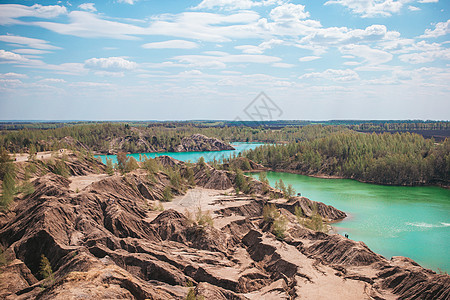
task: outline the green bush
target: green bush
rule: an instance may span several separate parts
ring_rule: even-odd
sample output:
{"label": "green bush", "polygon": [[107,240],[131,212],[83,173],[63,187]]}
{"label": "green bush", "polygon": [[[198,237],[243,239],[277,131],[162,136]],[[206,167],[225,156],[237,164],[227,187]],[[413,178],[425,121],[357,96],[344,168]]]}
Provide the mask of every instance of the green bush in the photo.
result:
{"label": "green bush", "polygon": [[53,273],[50,262],[44,254],[42,254],[41,257],[40,268],[40,272],[39,272],[43,279],[47,279],[51,281],[53,281],[54,280]]}
{"label": "green bush", "polygon": [[129,157],[127,161],[126,160],[125,169],[125,173],[126,173],[130,172],[139,168],[139,165],[134,157]]}
{"label": "green bush", "polygon": [[272,233],[279,239],[281,239],[281,240],[285,238],[285,232],[287,228],[287,223],[288,221],[286,217],[282,215],[281,215],[273,221],[272,229]]}
{"label": "green bush", "polygon": [[110,159],[106,158],[106,173],[110,176],[114,175],[114,169],[112,161],[112,159]]}
{"label": "green bush", "polygon": [[202,207],[198,207],[196,218],[197,224],[201,226],[205,226],[210,225],[208,226],[213,226],[214,224],[213,220],[209,211],[203,212],[201,208]]}
{"label": "green bush", "polygon": [[150,158],[146,158],[145,156],[143,164],[143,168],[150,174],[155,174],[159,172],[160,168],[160,167],[156,159]]}
{"label": "green bush", "polygon": [[168,202],[172,200],[173,198],[172,190],[170,186],[166,186],[163,190],[162,201]]}
{"label": "green bush", "polygon": [[272,222],[281,215],[274,204],[268,204],[270,205],[265,205],[263,208],[263,217],[266,222]]}
{"label": "green bush", "polygon": [[263,218],[266,222],[270,222],[272,223],[271,232],[279,239],[284,239],[288,221],[286,217],[282,215],[281,214],[274,204],[268,204],[270,205],[265,205],[263,208]]}
{"label": "green bush", "polygon": [[323,219],[318,212],[317,207],[318,206],[314,204],[312,213],[311,218],[306,218],[308,217],[304,216],[303,212],[300,206],[295,207],[295,214],[299,223],[303,226],[312,230],[322,232],[326,232],[327,230],[327,225],[325,221]]}
{"label": "green bush", "polygon": [[5,210],[7,210],[12,202],[13,202],[16,191],[15,172],[15,168],[13,163],[8,162],[6,163],[5,163],[3,167],[3,171],[2,194],[0,198],[0,209]]}

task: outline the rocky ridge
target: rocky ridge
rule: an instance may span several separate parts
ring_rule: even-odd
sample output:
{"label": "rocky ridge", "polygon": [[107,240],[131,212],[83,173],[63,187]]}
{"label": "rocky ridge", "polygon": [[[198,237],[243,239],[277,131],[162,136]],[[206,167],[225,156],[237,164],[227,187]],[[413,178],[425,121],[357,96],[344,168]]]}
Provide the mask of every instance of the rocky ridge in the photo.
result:
{"label": "rocky ridge", "polygon": [[183,137],[179,143],[169,147],[163,146],[152,140],[152,138],[141,134],[139,131],[134,135],[109,139],[109,149],[108,154],[115,154],[119,151],[128,151],[126,146],[130,144],[134,145],[138,152],[164,152],[162,151],[176,152],[210,151],[235,150],[235,148],[228,144],[216,138],[211,138],[201,134],[194,134],[187,137]]}

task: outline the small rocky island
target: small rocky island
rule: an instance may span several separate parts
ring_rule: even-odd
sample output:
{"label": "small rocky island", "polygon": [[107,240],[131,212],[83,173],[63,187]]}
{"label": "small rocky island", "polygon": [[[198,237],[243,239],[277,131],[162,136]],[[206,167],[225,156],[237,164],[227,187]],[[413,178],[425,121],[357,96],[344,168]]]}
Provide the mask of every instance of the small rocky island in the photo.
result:
{"label": "small rocky island", "polygon": [[[9,212],[0,214],[0,242],[3,265],[0,269],[0,299],[202,299],[346,299],[450,299],[450,276],[425,269],[410,259],[399,256],[389,260],[373,252],[363,242],[356,242],[339,235],[310,229],[305,225],[313,219],[333,222],[346,217],[345,213],[330,206],[301,197],[285,197],[282,193],[266,184],[233,171],[216,169],[203,162],[189,164],[164,156],[146,161],[137,169],[125,174],[108,174],[104,165],[92,158],[68,152],[51,156],[39,155],[31,161],[14,162],[21,176],[30,165],[35,166],[32,192],[18,196]],[[192,141],[197,145],[205,138],[197,136],[184,140],[188,150]],[[65,176],[55,174],[52,164],[66,171]]]}

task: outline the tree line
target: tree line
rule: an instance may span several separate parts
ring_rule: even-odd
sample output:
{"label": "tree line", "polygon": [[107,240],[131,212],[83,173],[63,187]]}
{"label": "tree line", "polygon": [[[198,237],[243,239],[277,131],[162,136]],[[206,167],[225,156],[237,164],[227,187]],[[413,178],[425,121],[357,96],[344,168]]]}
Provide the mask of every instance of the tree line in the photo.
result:
{"label": "tree line", "polygon": [[395,134],[385,133],[379,134],[375,133],[369,134],[350,131],[332,133],[319,138],[295,142],[284,145],[268,145],[247,151],[242,155],[267,167],[280,170],[285,169],[309,175],[331,175],[355,179],[362,181],[391,185],[419,185],[438,184],[449,185],[450,175],[450,140],[448,139],[441,143],[436,143],[431,139],[425,139],[420,135],[408,133]]}
{"label": "tree line", "polygon": [[82,147],[86,147],[90,151],[106,152],[113,147],[117,148],[113,150],[135,153],[165,151],[171,151],[178,145],[184,137],[199,133],[211,137],[217,138],[226,142],[263,142],[268,143],[289,142],[307,139],[346,129],[339,126],[324,126],[287,127],[276,130],[265,128],[235,127],[199,127],[191,125],[169,126],[164,125],[144,127],[134,127],[124,123],[102,123],[98,124],[81,124],[44,130],[34,130],[26,129],[11,131],[0,131],[0,146],[12,153],[43,151],[52,151],[62,148],[78,150]]}

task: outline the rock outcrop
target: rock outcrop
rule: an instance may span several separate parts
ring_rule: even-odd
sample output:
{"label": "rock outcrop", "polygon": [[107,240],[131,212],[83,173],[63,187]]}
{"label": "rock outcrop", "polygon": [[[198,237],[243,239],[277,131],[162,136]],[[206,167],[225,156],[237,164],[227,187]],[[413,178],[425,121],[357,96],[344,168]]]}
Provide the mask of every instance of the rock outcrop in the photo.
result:
{"label": "rock outcrop", "polygon": [[[116,175],[95,182],[77,194],[70,190],[70,180],[55,174],[48,174],[34,181],[35,192],[21,200],[7,221],[0,225],[0,244],[5,249],[6,265],[0,268],[0,299],[185,299],[190,290],[206,299],[426,299],[448,299],[450,295],[450,276],[437,274],[421,267],[409,259],[396,257],[390,261],[371,251],[364,243],[352,241],[339,235],[316,232],[298,225],[292,212],[299,205],[307,216],[314,206],[325,219],[336,220],[345,216],[344,212],[299,196],[289,201],[273,200],[255,191],[262,190],[260,181],[249,182],[256,194],[233,196],[224,193],[221,200],[212,202],[214,220],[224,226],[201,224],[184,212],[181,199],[178,210],[170,209],[160,212],[148,210],[148,203],[161,198],[162,190],[171,182],[165,173],[159,172],[152,180],[142,169],[123,176]],[[235,185],[233,172],[217,170],[205,164],[193,166],[195,181],[200,188],[226,189]],[[271,233],[271,224],[262,219],[263,206],[272,201],[288,221],[284,240],[280,240]],[[43,279],[40,272],[41,255],[47,256],[53,271],[53,277]],[[161,164],[177,166],[182,173],[189,168],[186,164],[168,157],[159,157]]]}
{"label": "rock outcrop", "polygon": [[181,141],[180,145],[174,147],[174,152],[181,152],[202,151],[211,151],[232,150],[236,150],[233,147],[215,138],[210,138],[204,135],[200,134],[195,134],[189,137],[184,137]]}

